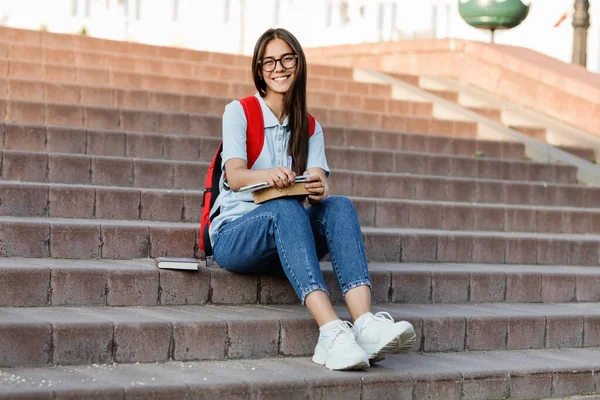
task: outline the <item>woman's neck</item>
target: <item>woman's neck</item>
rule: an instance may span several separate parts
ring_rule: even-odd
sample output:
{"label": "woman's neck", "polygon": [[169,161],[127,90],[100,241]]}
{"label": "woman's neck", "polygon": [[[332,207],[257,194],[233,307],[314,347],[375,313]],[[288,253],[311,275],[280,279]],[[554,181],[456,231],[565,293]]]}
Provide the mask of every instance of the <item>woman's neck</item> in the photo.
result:
{"label": "woman's neck", "polygon": [[286,117],[285,113],[284,106],[283,98],[284,100],[284,95],[278,93],[268,92],[264,99],[268,106],[278,119],[281,124]]}

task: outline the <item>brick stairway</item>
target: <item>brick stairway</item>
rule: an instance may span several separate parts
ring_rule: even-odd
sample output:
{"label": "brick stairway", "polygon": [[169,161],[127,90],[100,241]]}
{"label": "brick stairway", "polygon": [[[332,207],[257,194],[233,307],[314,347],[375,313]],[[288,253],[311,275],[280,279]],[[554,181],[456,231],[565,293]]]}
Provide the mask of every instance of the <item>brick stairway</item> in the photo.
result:
{"label": "brick stairway", "polygon": [[[522,143],[478,140],[474,123],[433,119],[431,104],[393,100],[391,86],[352,81],[352,69],[310,66],[310,110],[324,126],[333,193],[349,196],[357,208],[369,257],[375,308],[412,322],[418,333],[418,353],[392,357],[363,373],[335,373],[310,363],[318,329],[306,310],[300,307],[290,285],[279,277],[235,275],[217,268],[203,268],[197,273],[157,270],[149,258],[163,255],[203,257],[197,246],[201,188],[207,166],[220,138],[220,115],[228,100],[253,93],[246,58],[70,36],[6,29],[0,47],[1,139],[0,208],[0,399],[248,398],[289,399],[302,398],[421,399],[554,398],[600,392],[600,188],[577,184],[575,167],[526,161]],[[329,263],[323,263],[325,278],[342,317],[348,318]]]}
{"label": "brick stairway", "polygon": [[[589,161],[593,163],[597,163],[600,156],[596,154],[594,149],[578,146],[569,146],[563,145],[557,147],[585,160]],[[537,126],[511,125],[506,125],[542,142],[546,142],[547,132],[545,128]],[[503,122],[502,114],[502,110],[493,107],[471,106],[464,107],[478,113],[486,117],[499,122]],[[424,88],[428,91],[445,99],[461,104],[460,93],[450,90],[440,90]],[[393,74],[393,76],[416,86],[421,86],[420,80],[418,76],[414,76],[401,74]]]}

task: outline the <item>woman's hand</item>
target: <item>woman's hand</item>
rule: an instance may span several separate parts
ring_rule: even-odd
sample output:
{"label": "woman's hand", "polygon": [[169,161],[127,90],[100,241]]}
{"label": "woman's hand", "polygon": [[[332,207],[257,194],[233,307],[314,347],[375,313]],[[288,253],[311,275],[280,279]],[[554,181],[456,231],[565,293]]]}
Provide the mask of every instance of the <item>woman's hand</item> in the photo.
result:
{"label": "woman's hand", "polygon": [[[314,204],[328,197],[329,193],[329,189],[327,183],[320,175],[314,174],[309,178],[307,180],[305,186],[310,193],[311,193],[308,197],[309,203]],[[310,174],[307,170],[304,175]]]}
{"label": "woman's hand", "polygon": [[265,170],[266,174],[266,179],[270,186],[279,189],[295,184],[295,175],[288,167],[282,166],[283,167],[273,168]]}

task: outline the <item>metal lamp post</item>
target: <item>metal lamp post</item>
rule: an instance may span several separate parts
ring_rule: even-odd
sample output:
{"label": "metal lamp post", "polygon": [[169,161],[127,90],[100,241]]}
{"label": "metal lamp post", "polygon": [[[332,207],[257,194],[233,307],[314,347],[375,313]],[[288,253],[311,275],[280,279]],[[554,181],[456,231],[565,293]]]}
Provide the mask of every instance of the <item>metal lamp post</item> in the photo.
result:
{"label": "metal lamp post", "polygon": [[575,0],[574,5],[575,10],[572,24],[574,29],[572,59],[572,63],[581,65],[585,67],[587,63],[587,35],[590,24],[589,6],[590,6],[589,0]]}
{"label": "metal lamp post", "polygon": [[501,29],[510,29],[516,27],[527,17],[530,7],[530,0],[459,0],[459,12],[462,18],[470,25],[477,28],[491,30],[491,42],[494,43],[494,31]]}

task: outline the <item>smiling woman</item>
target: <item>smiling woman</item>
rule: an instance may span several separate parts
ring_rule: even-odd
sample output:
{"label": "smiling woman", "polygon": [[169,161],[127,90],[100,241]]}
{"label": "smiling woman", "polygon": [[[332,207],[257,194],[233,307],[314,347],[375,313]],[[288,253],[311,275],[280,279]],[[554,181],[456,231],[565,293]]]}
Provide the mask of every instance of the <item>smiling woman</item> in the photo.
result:
{"label": "smiling woman", "polygon": [[[306,59],[303,51],[298,41],[292,34],[284,29],[267,31],[256,45],[253,57],[253,78],[260,95],[264,97],[268,106],[281,123],[288,112],[289,114],[289,124],[293,132],[308,132],[308,125],[306,99],[306,86],[307,78]],[[303,161],[307,158],[308,146],[308,135],[293,135],[290,139],[290,154],[293,160],[292,169],[296,174],[302,174],[306,167]]]}
{"label": "smiling woman", "polygon": [[[278,274],[286,276],[302,302],[312,314],[319,326],[320,334],[313,358],[314,362],[336,370],[363,369],[393,353],[407,352],[414,345],[416,335],[411,324],[404,321],[396,323],[386,312],[371,313],[371,286],[365,249],[356,211],[348,197],[330,196],[327,180],[330,171],[326,161],[322,126],[307,113],[306,94],[307,70],[305,55],[296,38],[285,29],[270,29],[260,37],[255,47],[252,63],[253,79],[258,92],[255,96],[232,102],[226,106],[223,118],[222,171],[219,186],[223,188],[211,209],[212,222],[208,231],[214,259],[223,268],[237,273]],[[239,188],[266,181],[272,187],[281,189],[296,184],[296,175],[310,175],[304,184],[309,193],[308,204],[294,197],[281,197],[258,205],[253,202],[252,195]],[[339,319],[331,304],[319,262],[329,252],[332,264],[354,324]],[[259,136],[262,141],[257,152],[254,145],[255,129],[257,120],[261,122]]]}

